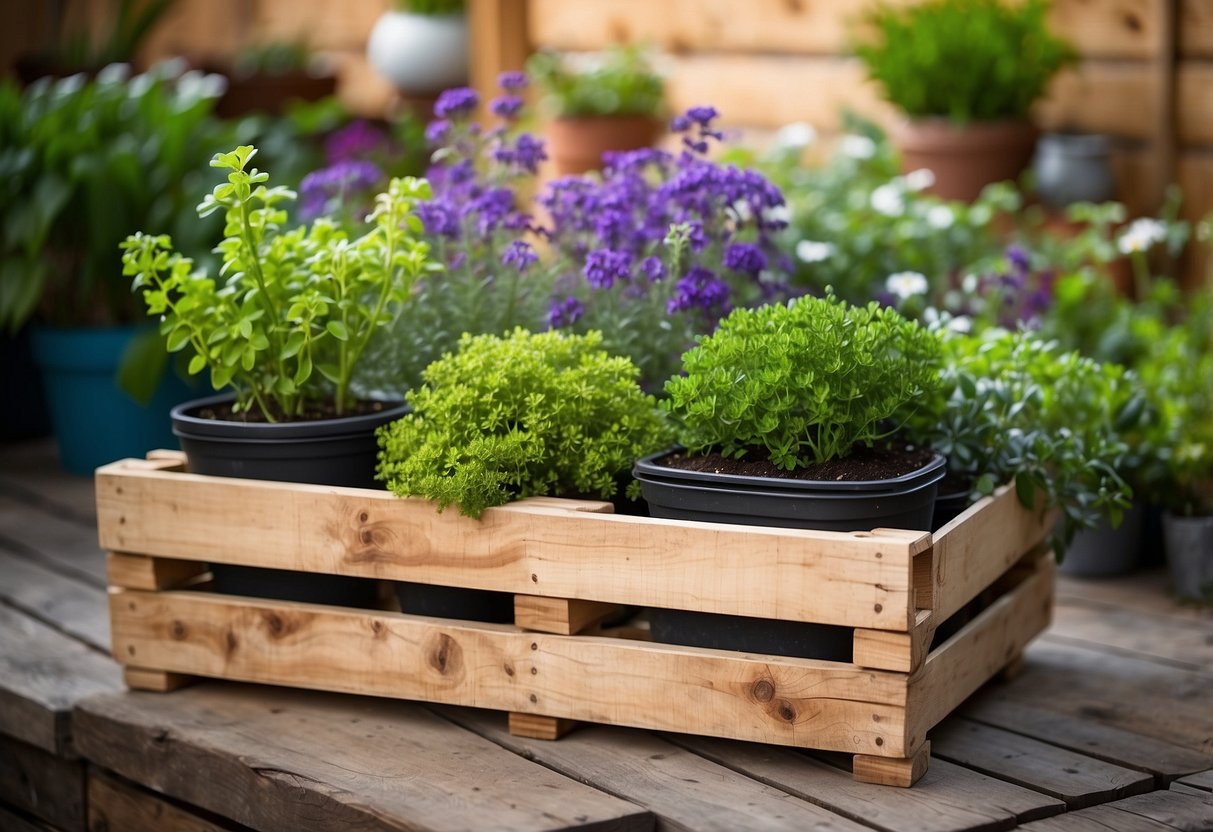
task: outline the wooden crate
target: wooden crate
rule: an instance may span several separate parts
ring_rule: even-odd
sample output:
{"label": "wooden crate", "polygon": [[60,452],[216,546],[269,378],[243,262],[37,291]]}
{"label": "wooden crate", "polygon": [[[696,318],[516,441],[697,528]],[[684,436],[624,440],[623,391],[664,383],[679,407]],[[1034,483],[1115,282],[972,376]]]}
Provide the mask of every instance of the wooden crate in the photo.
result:
{"label": "wooden crate", "polygon": [[[516,733],[554,738],[579,720],[853,753],[857,780],[909,786],[926,770],[929,730],[983,683],[1008,666],[1051,619],[1053,560],[1043,548],[1051,520],[1023,509],[1009,489],[980,502],[936,534],[893,530],[841,533],[697,523],[613,515],[609,503],[537,498],[490,510],[478,521],[381,491],[210,477],[186,473],[180,456],[160,451],[148,460],[124,460],[99,469],[96,482],[100,541],[108,554],[113,651],[132,688],[166,690],[199,676],[489,708],[509,712]],[[228,563],[501,591],[515,594],[515,625],[498,625],[213,594],[204,582],[207,563]],[[651,643],[639,631],[595,631],[595,623],[616,604],[665,607],[854,627],[852,663],[757,655]],[[942,644],[930,649],[936,627],[981,594],[990,602],[980,614]]]}

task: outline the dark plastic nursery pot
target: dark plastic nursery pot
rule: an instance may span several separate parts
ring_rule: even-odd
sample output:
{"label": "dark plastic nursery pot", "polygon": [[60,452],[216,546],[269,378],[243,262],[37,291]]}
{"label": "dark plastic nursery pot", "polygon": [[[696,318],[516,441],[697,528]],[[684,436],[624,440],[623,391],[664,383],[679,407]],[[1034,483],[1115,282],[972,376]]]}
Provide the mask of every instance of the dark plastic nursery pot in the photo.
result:
{"label": "dark plastic nursery pot", "polygon": [[[945,472],[945,459],[938,454],[924,467],[895,479],[868,481],[810,481],[691,471],[666,467],[659,462],[674,451],[667,451],[638,460],[633,470],[652,515],[657,518],[847,532],[879,528],[930,529],[938,485]],[[649,611],[653,639],[661,642],[836,661],[851,661],[851,629],[843,627],[654,608]]]}
{"label": "dark plastic nursery pot", "polygon": [[[206,475],[366,488],[377,488],[374,476],[377,448],[375,429],[404,415],[408,409],[402,402],[385,402],[382,409],[373,413],[306,422],[259,423],[216,420],[198,415],[207,408],[231,402],[234,397],[221,395],[184,403],[171,410],[172,427],[186,455],[190,472]],[[377,600],[377,583],[373,580],[222,564],[212,564],[215,591],[228,594],[366,608],[374,608]]]}

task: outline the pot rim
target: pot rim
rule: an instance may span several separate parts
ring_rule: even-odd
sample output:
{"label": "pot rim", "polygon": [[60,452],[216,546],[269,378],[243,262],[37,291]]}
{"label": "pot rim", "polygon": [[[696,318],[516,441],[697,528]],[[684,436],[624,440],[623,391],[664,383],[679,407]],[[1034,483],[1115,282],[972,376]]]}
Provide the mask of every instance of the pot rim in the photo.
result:
{"label": "pot rim", "polygon": [[377,413],[355,414],[329,419],[294,422],[258,423],[200,418],[188,412],[202,407],[230,402],[235,399],[234,394],[218,394],[181,403],[170,410],[174,436],[190,439],[219,439],[229,442],[256,444],[279,441],[301,442],[333,440],[366,433],[409,412],[405,401],[395,399],[378,400],[390,405]]}

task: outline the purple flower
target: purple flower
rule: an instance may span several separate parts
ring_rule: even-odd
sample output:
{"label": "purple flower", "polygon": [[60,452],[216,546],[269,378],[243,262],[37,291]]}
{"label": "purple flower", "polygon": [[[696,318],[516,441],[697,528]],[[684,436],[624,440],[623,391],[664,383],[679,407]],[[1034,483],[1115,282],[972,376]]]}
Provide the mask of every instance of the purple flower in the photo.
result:
{"label": "purple flower", "polygon": [[703,127],[709,126],[719,115],[718,111],[714,107],[708,106],[699,106],[688,109],[685,115],[688,120]]}
{"label": "purple flower", "polygon": [[640,264],[640,270],[650,282],[657,282],[663,279],[666,275],[666,271],[664,266],[659,258],[655,256],[648,256]]}
{"label": "purple flower", "polygon": [[630,259],[627,254],[607,249],[599,249],[590,252],[587,257],[583,273],[590,286],[596,289],[610,289],[616,281],[626,281],[630,275]]}
{"label": "purple flower", "polygon": [[416,207],[416,212],[423,224],[427,234],[452,238],[458,237],[459,231],[459,225],[457,213],[440,200],[431,200],[418,203]]}
{"label": "purple flower", "polygon": [[500,163],[512,166],[520,171],[532,174],[537,173],[539,164],[548,158],[543,141],[528,133],[522,133],[517,136],[514,143],[504,142],[494,152],[494,158]]}
{"label": "purple flower", "polygon": [[331,201],[336,200],[340,205],[351,194],[380,184],[384,174],[376,164],[367,161],[345,160],[312,172],[305,176],[300,184],[301,201],[300,212],[302,220],[310,220],[329,210]]}
{"label": "purple flower", "polygon": [[464,116],[469,114],[479,105],[479,98],[475,90],[468,87],[461,87],[444,90],[439,96],[434,108],[434,115],[443,119],[455,116]]}
{"label": "purple flower", "polygon": [[524,88],[528,85],[528,79],[526,73],[519,71],[507,71],[498,75],[498,84],[501,89],[512,91]]}
{"label": "purple flower", "polygon": [[329,165],[357,158],[385,149],[389,140],[385,133],[368,122],[360,119],[354,121],[333,133],[326,141],[326,158]]}
{"label": "purple flower", "polygon": [[585,310],[583,304],[575,297],[568,297],[561,301],[553,300],[549,308],[548,319],[550,328],[561,328],[570,326],[582,316]]}
{"label": "purple flower", "polygon": [[450,133],[451,125],[449,121],[445,119],[435,119],[426,126],[425,135],[427,142],[432,145],[441,145],[446,141]]}
{"label": "purple flower", "polygon": [[513,265],[520,274],[539,259],[531,244],[521,240],[513,240],[506,248],[501,257],[502,265]]}
{"label": "purple flower", "polygon": [[725,250],[723,260],[724,267],[740,272],[750,274],[757,274],[767,267],[767,257],[759,247],[750,243],[735,243],[730,245]]}
{"label": "purple flower", "polygon": [[691,125],[691,120],[685,115],[678,115],[673,118],[670,123],[670,130],[677,133],[684,132],[690,129]]}
{"label": "purple flower", "polygon": [[513,95],[506,95],[495,98],[490,104],[490,109],[492,113],[501,118],[509,120],[515,118],[523,107],[523,102],[520,97]]}
{"label": "purple flower", "polygon": [[666,308],[669,314],[696,309],[724,312],[728,310],[730,290],[728,285],[722,281],[710,270],[700,267],[694,267],[676,284],[674,296],[670,298]]}
{"label": "purple flower", "polygon": [[1029,258],[1027,252],[1019,245],[1012,244],[1008,246],[1005,253],[1008,261],[1013,268],[1020,273],[1027,273],[1030,268]]}

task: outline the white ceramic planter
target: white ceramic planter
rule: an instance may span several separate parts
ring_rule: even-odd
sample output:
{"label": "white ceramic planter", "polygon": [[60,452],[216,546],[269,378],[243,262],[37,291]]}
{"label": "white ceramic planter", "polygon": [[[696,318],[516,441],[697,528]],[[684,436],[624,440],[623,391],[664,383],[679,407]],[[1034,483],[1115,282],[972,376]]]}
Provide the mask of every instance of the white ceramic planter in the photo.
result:
{"label": "white ceramic planter", "polygon": [[386,78],[399,90],[410,93],[436,93],[448,88],[466,84],[468,75],[468,40],[466,18],[462,15],[422,15],[388,10],[379,18],[372,30],[367,47],[368,60],[378,73]]}

